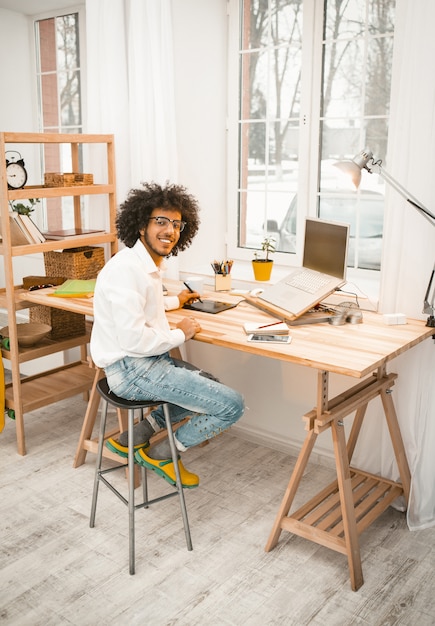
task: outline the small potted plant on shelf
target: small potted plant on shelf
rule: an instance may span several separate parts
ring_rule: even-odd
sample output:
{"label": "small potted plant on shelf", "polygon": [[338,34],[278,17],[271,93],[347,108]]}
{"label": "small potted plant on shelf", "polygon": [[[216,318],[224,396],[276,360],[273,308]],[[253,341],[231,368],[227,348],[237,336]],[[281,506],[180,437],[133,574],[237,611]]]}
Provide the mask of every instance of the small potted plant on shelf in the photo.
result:
{"label": "small potted plant on shelf", "polygon": [[25,215],[29,216],[32,211],[34,211],[34,207],[39,201],[39,199],[29,198],[28,201],[29,205],[20,202],[12,201],[9,202],[11,209],[21,215]]}
{"label": "small potted plant on shelf", "polygon": [[261,249],[265,254],[265,258],[258,258],[258,253],[254,254],[255,258],[252,263],[255,279],[259,281],[268,281],[271,275],[273,264],[273,260],[269,258],[269,254],[275,252],[275,245],[276,239],[271,236],[266,236],[261,243]]}

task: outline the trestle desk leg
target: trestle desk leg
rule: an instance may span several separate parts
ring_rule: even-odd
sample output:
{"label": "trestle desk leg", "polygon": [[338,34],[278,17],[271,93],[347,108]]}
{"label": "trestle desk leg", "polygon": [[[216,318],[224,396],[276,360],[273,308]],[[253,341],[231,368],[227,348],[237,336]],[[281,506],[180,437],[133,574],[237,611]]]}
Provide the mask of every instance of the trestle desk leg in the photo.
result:
{"label": "trestle desk leg", "polygon": [[281,522],[288,514],[301,480],[314,445],[318,435],[311,429],[306,437],[294,468],[279,510],[270,535],[265,547],[267,553],[275,547],[279,539],[282,529]]}

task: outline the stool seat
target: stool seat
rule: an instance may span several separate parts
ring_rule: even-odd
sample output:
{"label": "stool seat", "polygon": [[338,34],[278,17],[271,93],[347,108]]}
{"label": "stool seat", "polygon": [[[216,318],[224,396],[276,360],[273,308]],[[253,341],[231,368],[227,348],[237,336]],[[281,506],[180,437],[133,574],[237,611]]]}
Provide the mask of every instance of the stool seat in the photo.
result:
{"label": "stool seat", "polygon": [[113,392],[110,389],[106,378],[101,378],[97,384],[97,389],[100,395],[112,405],[117,408],[124,409],[131,409],[151,408],[165,403],[160,400],[129,400],[118,396]]}
{"label": "stool seat", "polygon": [[[175,444],[168,403],[162,400],[129,400],[118,396],[111,391],[106,378],[101,378],[97,384],[97,389],[102,399],[102,404],[98,447],[90,521],[90,527],[93,528],[95,524],[96,511],[99,482],[105,484],[122,502],[128,506],[129,518],[129,568],[130,574],[135,574],[135,529],[134,515],[136,510],[164,500],[175,495],[179,495],[181,511],[188,550],[192,550],[192,545],[183,488],[178,463],[178,454]],[[170,448],[176,476],[176,484],[173,491],[162,496],[148,500],[147,477],[146,469],[141,466],[143,493],[143,501],[135,505],[134,464],[134,451],[133,432],[135,411],[140,410],[143,419],[143,410],[151,408],[162,405],[163,409]],[[102,469],[102,461],[108,404],[118,409],[123,409],[128,411],[128,460],[127,464],[121,462],[117,465],[106,469]],[[126,467],[128,468],[128,500],[117,490],[107,478],[106,474]]]}

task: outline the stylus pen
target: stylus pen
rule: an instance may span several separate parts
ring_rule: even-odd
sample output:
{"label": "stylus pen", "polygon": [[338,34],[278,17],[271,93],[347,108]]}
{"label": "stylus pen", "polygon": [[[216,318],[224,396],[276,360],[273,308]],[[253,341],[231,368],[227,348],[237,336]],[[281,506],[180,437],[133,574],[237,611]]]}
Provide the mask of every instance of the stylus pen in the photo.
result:
{"label": "stylus pen", "polygon": [[280,321],[277,322],[275,322],[264,325],[258,327],[257,330],[260,329],[266,328],[279,324],[283,323]]}
{"label": "stylus pen", "polygon": [[[194,291],[186,282],[182,283],[186,286],[190,293],[194,293]],[[202,302],[202,301],[200,297],[198,297],[199,302],[203,303]]]}

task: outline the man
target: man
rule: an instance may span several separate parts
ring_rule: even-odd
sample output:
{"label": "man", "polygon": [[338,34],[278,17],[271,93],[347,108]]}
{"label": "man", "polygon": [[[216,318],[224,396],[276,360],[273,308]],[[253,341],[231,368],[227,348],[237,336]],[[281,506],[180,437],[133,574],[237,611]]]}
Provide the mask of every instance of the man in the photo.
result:
{"label": "man", "polygon": [[[188,248],[199,228],[198,203],[182,186],[168,184],[164,187],[154,183],[147,183],[140,189],[131,190],[117,217],[116,224],[119,238],[126,246],[107,263],[98,275],[94,297],[94,321],[90,346],[92,358],[97,366],[104,369],[110,389],[118,396],[131,400],[163,400],[170,403],[171,422],[176,423],[187,417],[192,418],[176,431],[175,441],[178,451],[182,452],[224,431],[240,418],[244,409],[244,402],[240,394],[190,365],[170,358],[169,351],[180,346],[202,329],[193,316],[183,318],[171,331],[164,310],[175,309],[198,297],[199,293],[183,290],[176,296],[164,297],[161,274],[164,269],[164,258]],[[156,472],[171,484],[175,484],[175,470],[167,437],[150,448],[149,441],[154,433],[165,426],[163,410],[160,406],[134,427],[135,462]],[[117,440],[110,438],[105,445],[124,457],[128,457],[128,434],[125,430]],[[192,488],[199,485],[199,477],[185,469],[179,459],[181,479],[184,487]]]}

